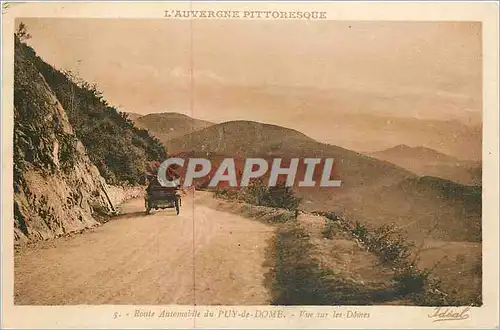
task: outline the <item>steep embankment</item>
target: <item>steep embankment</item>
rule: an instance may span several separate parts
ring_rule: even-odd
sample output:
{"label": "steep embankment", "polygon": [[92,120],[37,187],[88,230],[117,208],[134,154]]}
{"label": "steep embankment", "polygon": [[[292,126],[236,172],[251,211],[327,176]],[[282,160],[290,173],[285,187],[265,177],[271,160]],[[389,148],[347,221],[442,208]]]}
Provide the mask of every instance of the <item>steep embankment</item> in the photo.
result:
{"label": "steep embankment", "polygon": [[113,207],[108,199],[106,183],[89,159],[84,146],[76,137],[65,111],[48,85],[22,48],[16,43],[15,55],[14,154],[14,234],[16,243],[34,240],[49,238],[59,234],[77,230],[98,224],[91,215],[95,212],[113,212]]}
{"label": "steep embankment", "polygon": [[146,161],[157,161],[165,157],[164,147],[159,140],[151,136],[147,130],[138,128],[134,124],[125,114],[120,112],[106,101],[98,87],[83,80],[71,72],[61,72],[38,57],[33,49],[23,44],[19,44],[24,53],[40,72],[64,109],[77,138],[81,141],[87,150],[90,159],[109,184],[121,184],[125,182],[135,184],[139,176],[143,173]]}
{"label": "steep embankment", "polygon": [[163,146],[145,130],[138,129],[105,101],[95,86],[91,86],[85,82],[72,80],[71,75],[60,72],[39,58],[33,50],[16,39],[15,49],[14,116],[14,160],[14,232],[16,244],[44,239],[98,225],[97,217],[115,212],[116,204],[128,195],[138,192],[119,187],[110,190],[106,183],[119,184],[124,182],[135,183],[144,169],[148,160],[159,160],[165,153]]}

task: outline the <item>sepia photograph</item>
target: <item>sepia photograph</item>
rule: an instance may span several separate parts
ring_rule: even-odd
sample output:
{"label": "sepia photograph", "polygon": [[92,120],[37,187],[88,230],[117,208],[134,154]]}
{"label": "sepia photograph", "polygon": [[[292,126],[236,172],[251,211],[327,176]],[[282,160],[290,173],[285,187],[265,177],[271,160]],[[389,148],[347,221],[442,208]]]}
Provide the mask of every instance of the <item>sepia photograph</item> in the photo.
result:
{"label": "sepia photograph", "polygon": [[[472,308],[484,306],[484,266],[485,204],[484,135],[484,27],[481,21],[332,20],[322,10],[213,11],[175,10],[175,6],[155,18],[15,17],[12,40],[11,181],[10,202],[3,193],[2,201],[12,206],[12,215],[2,213],[13,229],[12,297],[14,306],[131,306],[126,312],[112,310],[107,318],[166,318],[277,319],[291,317],[303,320],[315,318],[368,320],[373,312],[355,306],[427,307],[425,317],[432,321],[468,320]],[[210,313],[195,306],[220,306]],[[322,312],[308,311],[307,306],[324,306]],[[279,310],[272,306],[295,306],[299,309]],[[176,313],[175,306],[195,308]],[[156,306],[169,306],[175,309],[150,309]]]}

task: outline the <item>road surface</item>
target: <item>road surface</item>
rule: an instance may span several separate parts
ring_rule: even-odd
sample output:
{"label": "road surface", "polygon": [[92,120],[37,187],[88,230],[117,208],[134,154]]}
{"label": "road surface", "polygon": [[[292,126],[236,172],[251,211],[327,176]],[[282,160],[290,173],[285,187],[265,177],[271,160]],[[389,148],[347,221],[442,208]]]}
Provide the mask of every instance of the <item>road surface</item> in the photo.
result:
{"label": "road surface", "polygon": [[76,236],[44,242],[37,248],[29,248],[15,254],[15,304],[27,305],[122,304],[146,305],[151,304],[197,304],[256,305],[269,304],[271,299],[266,283],[266,275],[269,271],[268,245],[275,232],[272,227],[240,216],[219,211],[209,207],[211,197],[204,192],[196,192],[193,203],[193,196],[183,196],[180,216],[172,209],[153,211],[151,215],[145,215],[143,198],[133,199],[122,205],[121,215],[100,227]]}

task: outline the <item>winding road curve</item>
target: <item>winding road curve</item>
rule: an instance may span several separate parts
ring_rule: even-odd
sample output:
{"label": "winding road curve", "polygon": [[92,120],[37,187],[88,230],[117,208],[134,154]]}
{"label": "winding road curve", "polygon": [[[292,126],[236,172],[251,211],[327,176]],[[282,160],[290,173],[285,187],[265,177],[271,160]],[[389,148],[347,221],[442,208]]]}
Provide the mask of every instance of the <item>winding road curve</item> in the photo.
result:
{"label": "winding road curve", "polygon": [[229,213],[218,211],[210,207],[211,196],[202,192],[197,192],[193,195],[184,196],[180,216],[172,209],[153,211],[151,215],[145,215],[143,198],[130,200],[121,206],[121,215],[102,226],[82,234],[41,243],[37,248],[28,248],[15,254],[15,304],[22,305],[126,304],[143,305],[189,304],[262,305],[269,304],[271,299],[265,283],[265,276],[269,269],[265,264],[268,245],[274,234],[273,228],[262,223]]}

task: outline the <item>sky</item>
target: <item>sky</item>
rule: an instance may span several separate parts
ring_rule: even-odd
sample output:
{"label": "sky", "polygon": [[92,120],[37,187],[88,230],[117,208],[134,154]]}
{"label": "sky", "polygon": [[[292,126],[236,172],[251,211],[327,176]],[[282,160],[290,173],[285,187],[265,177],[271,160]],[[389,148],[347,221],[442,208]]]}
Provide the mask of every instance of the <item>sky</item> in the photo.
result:
{"label": "sky", "polygon": [[287,125],[303,116],[321,121],[331,113],[351,113],[445,120],[450,118],[464,121],[481,117],[481,24],[472,22],[403,22],[283,21],[200,20],[78,19],[23,18],[32,37],[28,42],[44,60],[58,68],[75,72],[89,82],[95,82],[104,93],[105,98],[120,110],[142,114],[158,112],[181,112],[198,118],[217,122],[235,119],[249,119]]}

